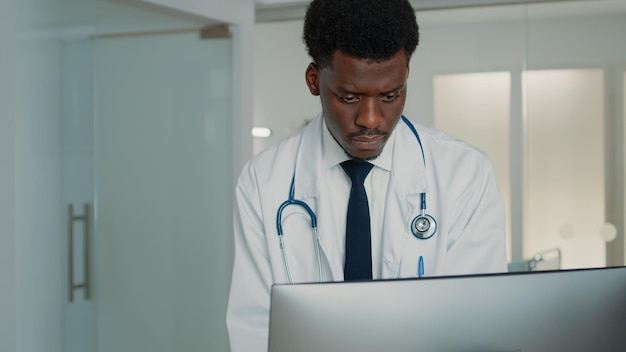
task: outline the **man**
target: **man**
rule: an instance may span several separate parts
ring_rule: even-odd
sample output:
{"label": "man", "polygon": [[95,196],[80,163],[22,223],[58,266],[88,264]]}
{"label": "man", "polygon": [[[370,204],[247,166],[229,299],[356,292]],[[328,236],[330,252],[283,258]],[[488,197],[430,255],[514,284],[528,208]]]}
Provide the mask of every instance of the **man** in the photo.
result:
{"label": "man", "polygon": [[490,161],[483,153],[438,131],[417,125],[402,117],[407,91],[410,58],[418,43],[418,29],[414,11],[407,0],[314,0],[308,8],[304,25],[304,39],[313,62],[306,69],[305,77],[310,93],[321,98],[322,114],[301,131],[257,155],[244,166],[236,188],[235,227],[235,257],[227,320],[232,351],[262,351],[267,349],[270,291],[273,283],[360,280],[506,271],[504,207],[496,186]]}

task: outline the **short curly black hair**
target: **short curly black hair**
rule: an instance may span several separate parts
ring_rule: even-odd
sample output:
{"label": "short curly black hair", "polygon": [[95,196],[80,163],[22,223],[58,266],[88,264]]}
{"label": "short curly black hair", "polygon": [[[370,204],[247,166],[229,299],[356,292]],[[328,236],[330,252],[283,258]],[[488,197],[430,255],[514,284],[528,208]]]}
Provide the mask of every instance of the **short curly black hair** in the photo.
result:
{"label": "short curly black hair", "polygon": [[375,61],[382,61],[390,58],[403,48],[409,60],[419,42],[419,30],[414,10],[408,0],[313,0],[308,7],[304,22],[303,39],[306,45],[310,56],[318,67],[325,67],[331,64],[332,56],[336,50],[353,57]]}

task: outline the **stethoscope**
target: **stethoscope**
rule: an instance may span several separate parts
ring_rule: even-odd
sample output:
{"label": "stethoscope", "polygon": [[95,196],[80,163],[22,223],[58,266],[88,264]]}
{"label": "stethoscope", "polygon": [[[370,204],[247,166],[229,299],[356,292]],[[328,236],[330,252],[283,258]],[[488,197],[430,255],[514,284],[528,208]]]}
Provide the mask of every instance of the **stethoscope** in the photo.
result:
{"label": "stethoscope", "polygon": [[[313,239],[316,250],[318,269],[319,281],[323,282],[323,275],[319,239],[317,231],[317,218],[315,212],[303,201],[294,198],[295,188],[295,169],[290,184],[289,198],[278,207],[276,217],[276,225],[281,251],[284,269],[289,283],[293,283],[289,268],[284,240],[284,235],[282,227],[282,215],[285,208],[290,205],[297,205],[304,209],[308,214],[310,218],[313,231]],[[425,240],[431,238],[436,234],[437,228],[437,222],[432,216],[426,213],[426,192],[420,194],[421,199],[420,204],[420,214],[413,219],[410,226],[413,234],[417,239]],[[409,128],[417,139],[421,152],[425,168],[426,167],[424,151],[419,135],[412,123],[406,117],[402,116],[402,120]],[[418,262],[418,277],[423,276],[424,268],[423,258],[421,255]]]}

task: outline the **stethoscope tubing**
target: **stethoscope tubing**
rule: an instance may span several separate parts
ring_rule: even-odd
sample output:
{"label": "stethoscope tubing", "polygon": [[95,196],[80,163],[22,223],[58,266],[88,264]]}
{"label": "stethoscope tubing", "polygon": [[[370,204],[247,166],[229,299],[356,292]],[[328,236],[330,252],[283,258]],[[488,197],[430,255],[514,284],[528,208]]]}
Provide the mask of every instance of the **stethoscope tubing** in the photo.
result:
{"label": "stethoscope tubing", "polygon": [[297,205],[304,209],[308,214],[310,218],[313,231],[313,239],[315,244],[316,254],[318,265],[318,273],[319,281],[323,282],[323,275],[321,261],[321,254],[319,238],[317,230],[317,217],[311,208],[303,201],[294,199],[295,189],[295,170],[292,179],[290,189],[289,198],[278,207],[276,218],[276,223],[280,244],[284,268],[289,283],[292,283],[291,275],[287,258],[286,247],[284,241],[284,235],[282,227],[282,215],[285,208],[290,205]]}

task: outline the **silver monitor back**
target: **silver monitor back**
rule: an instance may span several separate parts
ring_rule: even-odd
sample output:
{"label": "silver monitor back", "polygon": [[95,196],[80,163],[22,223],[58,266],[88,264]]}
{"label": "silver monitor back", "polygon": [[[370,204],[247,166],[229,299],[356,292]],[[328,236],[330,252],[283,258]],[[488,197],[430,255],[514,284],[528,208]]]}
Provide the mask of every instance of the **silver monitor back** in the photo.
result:
{"label": "silver monitor back", "polygon": [[626,267],[612,268],[533,272],[485,275],[316,284],[278,285],[272,287],[269,341],[269,352],[348,352],[415,351],[438,352],[482,352],[505,351],[542,352],[589,352],[626,351]]}

